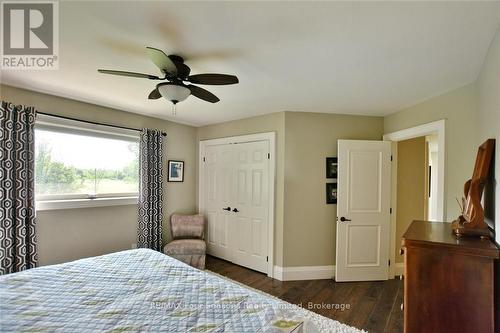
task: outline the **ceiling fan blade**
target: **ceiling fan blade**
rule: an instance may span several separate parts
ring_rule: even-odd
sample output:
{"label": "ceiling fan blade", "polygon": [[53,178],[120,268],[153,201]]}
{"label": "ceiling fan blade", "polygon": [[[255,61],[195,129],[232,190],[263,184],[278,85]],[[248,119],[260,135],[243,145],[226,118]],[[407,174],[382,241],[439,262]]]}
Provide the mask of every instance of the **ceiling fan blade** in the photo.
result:
{"label": "ceiling fan blade", "polygon": [[147,74],[132,72],[124,71],[112,70],[98,69],[99,74],[100,73],[116,75],[124,76],[141,78],[145,78],[155,80],[159,80],[161,79],[157,76]]}
{"label": "ceiling fan blade", "polygon": [[148,99],[158,99],[162,97],[160,93],[156,87],[150,94],[149,93]]}
{"label": "ceiling fan blade", "polygon": [[150,59],[162,72],[171,76],[176,76],[178,71],[176,66],[174,62],[161,50],[151,47],[147,47],[147,52]]}
{"label": "ceiling fan blade", "polygon": [[203,89],[203,88],[192,85],[187,85],[187,87],[191,92],[192,95],[203,100],[213,103],[220,101],[220,99],[216,96],[207,90]]}
{"label": "ceiling fan blade", "polygon": [[198,84],[215,85],[227,85],[240,83],[237,77],[233,75],[219,74],[198,74],[196,75],[192,75],[187,78],[187,81]]}

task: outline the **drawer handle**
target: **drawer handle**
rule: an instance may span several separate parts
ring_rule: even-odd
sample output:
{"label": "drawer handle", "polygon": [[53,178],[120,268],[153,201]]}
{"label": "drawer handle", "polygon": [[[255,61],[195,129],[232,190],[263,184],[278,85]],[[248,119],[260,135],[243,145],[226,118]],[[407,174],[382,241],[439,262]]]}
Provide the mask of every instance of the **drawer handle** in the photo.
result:
{"label": "drawer handle", "polygon": [[400,307],[402,312],[404,309],[404,303],[403,304],[402,302]]}

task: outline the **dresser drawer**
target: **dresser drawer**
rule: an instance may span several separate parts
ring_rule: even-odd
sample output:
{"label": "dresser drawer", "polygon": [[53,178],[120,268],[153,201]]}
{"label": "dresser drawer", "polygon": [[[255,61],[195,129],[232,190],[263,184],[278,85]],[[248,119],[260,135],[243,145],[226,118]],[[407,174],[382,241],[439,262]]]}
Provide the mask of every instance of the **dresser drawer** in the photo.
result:
{"label": "dresser drawer", "polygon": [[[490,241],[472,240],[458,240],[451,234],[451,226],[447,223],[420,222],[413,222],[403,237],[402,247],[404,254],[405,269],[404,292],[404,328],[406,333],[427,332],[458,332],[465,333],[494,332],[494,261],[498,256],[498,250]],[[441,232],[443,241],[439,242],[436,236],[436,232]],[[424,231],[431,233],[426,237]]]}

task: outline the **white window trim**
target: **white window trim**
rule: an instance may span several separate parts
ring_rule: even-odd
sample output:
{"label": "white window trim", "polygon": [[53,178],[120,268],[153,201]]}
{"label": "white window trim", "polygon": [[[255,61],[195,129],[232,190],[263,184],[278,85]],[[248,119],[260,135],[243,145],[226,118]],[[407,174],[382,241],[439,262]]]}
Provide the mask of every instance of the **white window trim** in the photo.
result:
{"label": "white window trim", "polygon": [[[133,193],[103,193],[95,195],[90,193],[88,194],[61,194],[39,195],[35,197],[36,202],[35,207],[36,211],[67,209],[111,206],[128,205],[136,205],[138,202],[138,192]],[[117,139],[134,142],[139,142],[139,133],[136,131],[103,125],[97,125],[75,120],[61,118],[54,116],[44,115],[38,114],[36,120],[35,129],[47,130],[71,134],[88,135],[95,137]]]}
{"label": "white window trim", "polygon": [[38,201],[50,201],[73,200],[82,200],[87,199],[92,200],[99,199],[122,198],[138,197],[138,192],[120,193],[111,193],[93,194],[89,193],[89,194],[84,193],[78,194],[53,194],[37,195]]}
{"label": "white window trim", "polygon": [[135,142],[139,140],[139,132],[129,129],[117,128],[110,126],[93,124],[75,120],[56,117],[43,114],[40,114],[36,116],[35,129],[43,129],[71,134],[89,135],[90,134],[95,137],[101,137],[118,139]]}
{"label": "white window trim", "polygon": [[35,206],[36,211],[60,210],[63,209],[89,208],[96,207],[117,206],[128,205],[138,205],[138,197],[136,196],[134,197],[113,197],[107,198],[85,199],[70,199],[56,200],[36,201]]}

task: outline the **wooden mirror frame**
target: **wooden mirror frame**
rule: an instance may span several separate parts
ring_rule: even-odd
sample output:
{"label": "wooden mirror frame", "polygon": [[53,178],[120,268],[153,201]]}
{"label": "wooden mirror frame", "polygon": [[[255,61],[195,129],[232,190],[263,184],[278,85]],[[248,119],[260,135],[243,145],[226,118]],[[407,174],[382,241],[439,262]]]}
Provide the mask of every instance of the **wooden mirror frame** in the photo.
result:
{"label": "wooden mirror frame", "polygon": [[484,210],[482,206],[481,201],[485,185],[489,175],[491,161],[495,147],[495,139],[488,139],[479,147],[472,178],[467,181],[464,186],[464,196],[463,201],[462,214],[457,220],[453,222],[453,232],[458,236],[467,235],[478,236],[488,238],[492,236],[484,219]]}

